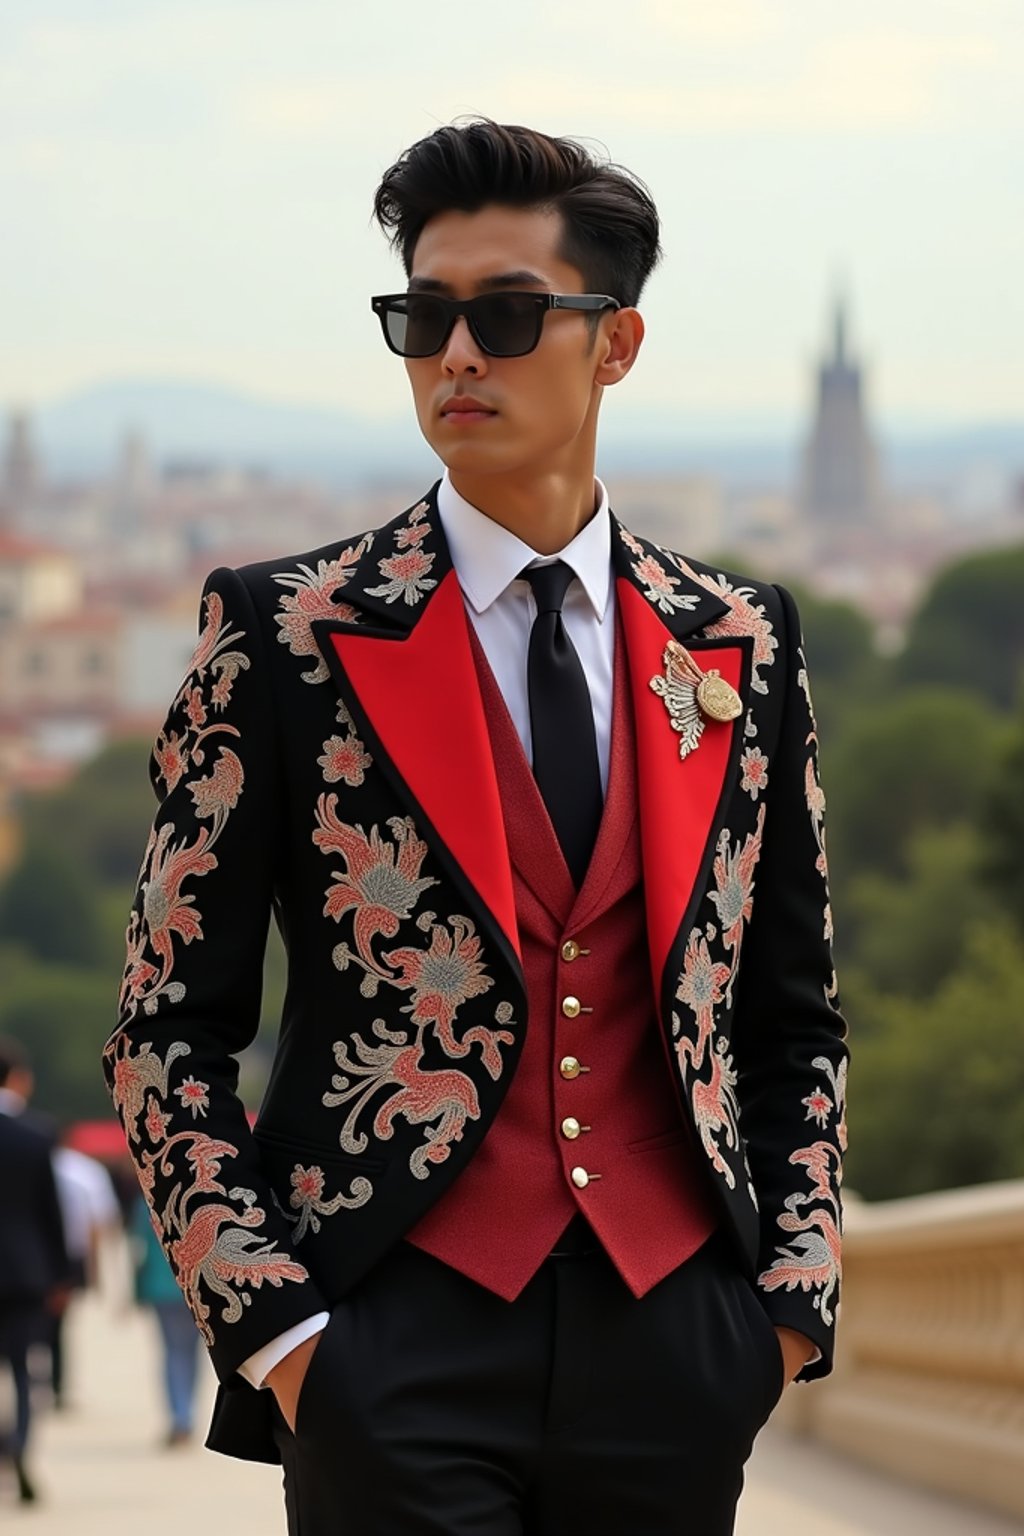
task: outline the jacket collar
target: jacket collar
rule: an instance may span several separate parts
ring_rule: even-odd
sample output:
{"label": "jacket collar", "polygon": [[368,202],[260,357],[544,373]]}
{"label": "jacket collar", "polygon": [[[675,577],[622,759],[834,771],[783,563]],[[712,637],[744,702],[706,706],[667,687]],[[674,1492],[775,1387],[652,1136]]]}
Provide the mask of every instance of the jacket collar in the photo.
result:
{"label": "jacket collar", "polygon": [[[352,623],[400,638],[420,621],[445,577],[455,568],[438,507],[439,480],[423,498],[364,541],[359,558],[353,563],[344,586],[338,589],[339,602],[356,610],[351,617],[314,621],[313,629],[322,651],[339,624]],[[706,585],[698,573],[655,544],[630,532],[611,511],[611,565],[615,577],[627,580],[654,609],[672,636],[680,640],[722,617],[729,609],[708,577]]]}

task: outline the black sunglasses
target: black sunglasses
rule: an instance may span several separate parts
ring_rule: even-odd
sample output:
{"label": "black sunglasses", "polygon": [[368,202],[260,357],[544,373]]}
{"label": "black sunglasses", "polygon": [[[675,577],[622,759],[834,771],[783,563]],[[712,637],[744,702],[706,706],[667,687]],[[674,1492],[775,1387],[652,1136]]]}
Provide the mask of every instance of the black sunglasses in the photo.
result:
{"label": "black sunglasses", "polygon": [[545,315],[551,309],[594,312],[620,308],[618,301],[608,296],[587,294],[569,295],[524,291],[498,291],[467,299],[450,299],[430,293],[415,292],[372,297],[370,306],[379,317],[387,346],[397,355],[411,359],[436,355],[448,341],[458,317],[464,315],[475,342],[485,353],[498,357],[524,356],[535,349],[540,339]]}

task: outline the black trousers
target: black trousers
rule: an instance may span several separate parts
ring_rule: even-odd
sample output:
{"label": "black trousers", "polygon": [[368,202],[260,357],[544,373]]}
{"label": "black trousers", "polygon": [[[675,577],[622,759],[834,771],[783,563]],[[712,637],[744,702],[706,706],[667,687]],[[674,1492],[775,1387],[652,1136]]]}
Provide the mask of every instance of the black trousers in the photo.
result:
{"label": "black trousers", "polygon": [[32,1407],[32,1386],[29,1369],[29,1352],[32,1345],[46,1338],[49,1327],[48,1315],[40,1302],[15,1302],[6,1304],[0,1303],[0,1371],[6,1363],[10,1370],[14,1386],[15,1416],[13,1426],[0,1425],[0,1454],[20,1458],[24,1454],[30,1434]]}
{"label": "black trousers", "polygon": [[276,1434],[284,1465],[289,1536],[730,1536],[751,1444],[783,1390],[783,1363],[778,1339],[724,1232],[715,1233],[696,1254],[638,1301],[602,1251],[548,1259],[514,1303],[509,1303],[403,1241],[336,1307],[302,1385],[294,1437],[278,1413]]}

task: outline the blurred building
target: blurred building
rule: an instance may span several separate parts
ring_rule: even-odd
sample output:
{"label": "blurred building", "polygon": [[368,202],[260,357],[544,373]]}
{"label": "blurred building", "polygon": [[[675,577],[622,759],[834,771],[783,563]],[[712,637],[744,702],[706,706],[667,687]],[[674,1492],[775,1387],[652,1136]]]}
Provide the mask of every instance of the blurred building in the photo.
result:
{"label": "blurred building", "polygon": [[33,442],[29,414],[21,409],[11,414],[3,457],[0,485],[0,527],[12,525],[24,512],[37,494],[42,478],[41,464]]}
{"label": "blurred building", "polygon": [[613,508],[621,507],[629,527],[639,534],[667,547],[703,557],[719,550],[723,536],[723,507],[721,485],[712,477],[705,474],[641,475],[615,474],[610,491]]}
{"label": "blurred building", "polygon": [[799,497],[802,514],[812,526],[851,527],[875,521],[882,507],[882,492],[878,457],[866,412],[862,367],[848,351],[846,308],[841,295],[835,302],[830,353],[817,368],[815,407],[809,439],[805,449]]}
{"label": "blurred building", "polygon": [[34,623],[61,617],[75,611],[82,602],[82,581],[74,559],[64,551],[51,545],[23,537],[0,526],[0,630],[13,623]]}

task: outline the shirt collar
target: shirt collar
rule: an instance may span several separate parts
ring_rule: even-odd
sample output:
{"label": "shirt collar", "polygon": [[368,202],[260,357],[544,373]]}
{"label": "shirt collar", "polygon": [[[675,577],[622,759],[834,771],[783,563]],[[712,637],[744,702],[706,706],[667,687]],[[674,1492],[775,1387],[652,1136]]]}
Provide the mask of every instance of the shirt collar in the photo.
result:
{"label": "shirt collar", "polygon": [[547,563],[559,558],[569,565],[580,581],[598,620],[603,620],[608,602],[611,578],[611,520],[606,488],[600,480],[595,480],[599,498],[596,512],[563,550],[545,557],[463,498],[454,487],[446,471],[437,492],[437,509],[460,586],[477,613],[484,613],[531,562]]}
{"label": "shirt collar", "polygon": [[5,1087],[0,1087],[0,1113],[16,1116],[22,1113],[26,1107],[26,1101],[23,1097],[12,1090]]}

